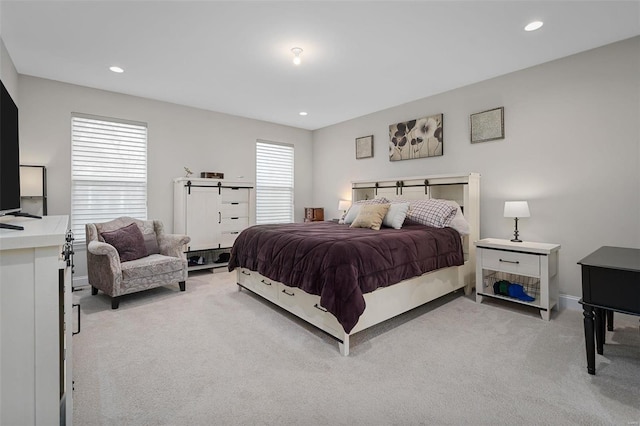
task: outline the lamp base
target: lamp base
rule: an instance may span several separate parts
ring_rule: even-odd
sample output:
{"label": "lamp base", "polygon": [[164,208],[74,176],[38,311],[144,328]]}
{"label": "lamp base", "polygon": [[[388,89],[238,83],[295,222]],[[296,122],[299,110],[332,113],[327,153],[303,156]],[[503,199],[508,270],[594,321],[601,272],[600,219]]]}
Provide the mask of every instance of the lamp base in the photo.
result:
{"label": "lamp base", "polygon": [[515,223],[514,238],[510,240],[513,242],[521,242],[523,241],[519,239],[518,223],[518,219],[516,216],[515,221]]}

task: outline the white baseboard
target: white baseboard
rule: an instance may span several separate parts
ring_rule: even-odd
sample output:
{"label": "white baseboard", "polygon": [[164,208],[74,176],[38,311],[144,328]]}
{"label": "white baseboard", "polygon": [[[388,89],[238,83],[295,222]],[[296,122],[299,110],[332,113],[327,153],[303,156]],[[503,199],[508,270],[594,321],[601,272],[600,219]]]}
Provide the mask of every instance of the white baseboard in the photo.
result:
{"label": "white baseboard", "polygon": [[580,297],[573,296],[565,294],[560,294],[558,303],[560,311],[566,309],[580,311],[582,310],[582,305],[579,304]]}

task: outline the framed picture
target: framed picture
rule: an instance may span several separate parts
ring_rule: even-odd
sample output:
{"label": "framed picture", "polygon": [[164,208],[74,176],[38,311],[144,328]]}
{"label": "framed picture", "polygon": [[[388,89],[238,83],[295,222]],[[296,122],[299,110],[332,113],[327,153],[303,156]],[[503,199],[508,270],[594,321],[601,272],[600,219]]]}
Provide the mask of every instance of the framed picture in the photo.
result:
{"label": "framed picture", "polygon": [[501,139],[504,139],[504,107],[497,108],[477,113],[470,115],[470,133],[471,143],[483,142]]}
{"label": "framed picture", "polygon": [[373,157],[373,134],[368,136],[360,137],[355,139],[356,147],[356,159],[359,159]]}
{"label": "framed picture", "polygon": [[437,114],[431,116],[390,125],[389,128],[389,161],[396,161],[428,157],[443,156],[443,114]]}

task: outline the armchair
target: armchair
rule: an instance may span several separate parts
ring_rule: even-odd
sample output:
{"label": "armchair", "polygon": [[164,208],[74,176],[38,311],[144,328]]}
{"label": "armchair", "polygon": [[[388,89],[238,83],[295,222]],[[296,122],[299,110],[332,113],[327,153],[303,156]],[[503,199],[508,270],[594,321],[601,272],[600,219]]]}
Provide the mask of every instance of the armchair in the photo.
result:
{"label": "armchair", "polygon": [[165,234],[162,222],[154,220],[139,220],[129,217],[122,217],[105,223],[86,223],[87,265],[89,283],[92,287],[92,294],[96,295],[99,290],[111,297],[112,309],[118,309],[121,296],[127,294],[161,286],[178,283],[181,292],[186,290],[187,262],[184,247],[191,239],[187,235]]}

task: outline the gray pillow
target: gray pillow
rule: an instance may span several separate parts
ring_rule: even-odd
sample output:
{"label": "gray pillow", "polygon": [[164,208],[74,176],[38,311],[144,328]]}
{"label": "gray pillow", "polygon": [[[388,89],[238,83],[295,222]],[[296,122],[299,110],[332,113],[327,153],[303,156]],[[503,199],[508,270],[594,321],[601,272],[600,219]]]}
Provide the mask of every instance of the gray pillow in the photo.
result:
{"label": "gray pillow", "polygon": [[102,232],[101,235],[105,242],[113,246],[117,251],[120,257],[121,262],[124,262],[139,259],[148,255],[144,239],[142,233],[136,224],[133,223],[125,227],[112,231]]}

